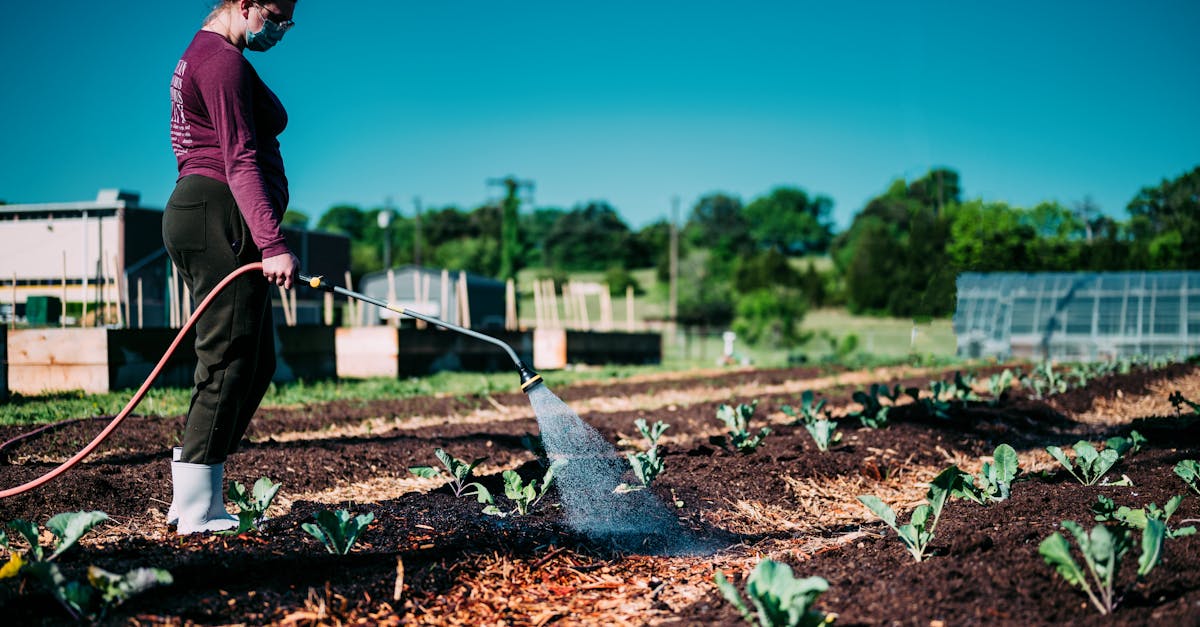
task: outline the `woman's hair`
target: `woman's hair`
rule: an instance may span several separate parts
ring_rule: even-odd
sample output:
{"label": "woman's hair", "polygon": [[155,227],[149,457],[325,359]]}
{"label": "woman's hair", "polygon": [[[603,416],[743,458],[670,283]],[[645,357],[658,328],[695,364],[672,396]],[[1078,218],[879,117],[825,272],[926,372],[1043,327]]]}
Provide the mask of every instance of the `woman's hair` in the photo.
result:
{"label": "woman's hair", "polygon": [[[204,21],[206,24],[216,18],[228,6],[238,3],[241,0],[217,0],[213,4],[213,6],[209,14]],[[297,0],[293,0],[293,4],[299,1]]]}

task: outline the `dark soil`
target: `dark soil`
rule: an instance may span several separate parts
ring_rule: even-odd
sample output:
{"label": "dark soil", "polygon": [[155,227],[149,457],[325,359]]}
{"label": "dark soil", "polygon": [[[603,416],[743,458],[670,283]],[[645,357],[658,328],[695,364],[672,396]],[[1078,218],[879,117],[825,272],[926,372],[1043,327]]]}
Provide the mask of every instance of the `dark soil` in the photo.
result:
{"label": "dark soil", "polygon": [[[298,500],[289,513],[269,522],[265,535],[181,538],[163,533],[161,512],[169,498],[169,453],[182,419],[132,418],[126,422],[95,458],[39,490],[0,501],[0,520],[44,520],[63,511],[102,509],[114,519],[102,543],[75,549],[57,560],[69,576],[82,579],[89,563],[118,573],[146,565],[170,570],[175,585],[146,593],[118,608],[105,622],[170,620],[206,624],[277,622],[304,605],[310,591],[329,588],[347,600],[346,615],[367,616],[392,596],[398,558],[404,561],[407,605],[396,608],[402,617],[428,623],[455,609],[443,604],[463,576],[454,566],[494,552],[536,562],[558,547],[599,562],[618,564],[634,547],[578,536],[565,526],[554,489],[529,517],[502,519],[483,515],[473,498],[456,499],[447,487],[364,505],[340,504],[356,513],[373,512],[376,520],[350,556],[331,556],[299,527],[318,510],[336,507]],[[843,547],[788,559],[799,576],[822,576],[831,584],[817,606],[838,615],[838,625],[1091,624],[1101,619],[1081,591],[1069,587],[1037,554],[1037,545],[1066,519],[1093,526],[1090,507],[1101,493],[1124,505],[1161,504],[1187,489],[1171,470],[1179,460],[1200,458],[1200,431],[1196,422],[1172,416],[1127,416],[1151,442],[1109,472],[1114,479],[1127,474],[1135,487],[1081,486],[1064,472],[1033,476],[1014,487],[1011,499],[987,507],[952,500],[941,518],[931,557],[917,564],[890,530],[878,521],[820,532],[830,538],[860,529],[873,533]],[[1074,422],[1071,415],[1091,408],[1091,399],[1143,393],[1151,382],[1191,374],[1194,366],[1180,365],[1157,371],[1110,377],[1055,398],[1055,406],[1018,395],[994,408],[983,402],[957,407],[948,419],[924,415],[916,405],[896,408],[889,428],[871,431],[842,418],[843,443],[822,454],[802,426],[778,426],[754,454],[738,454],[699,438],[664,445],[666,469],[653,488],[667,502],[679,498],[678,531],[703,545],[736,552],[760,543],[795,538],[797,532],[782,530],[745,535],[709,523],[711,511],[737,499],[786,507],[793,496],[784,478],[884,477],[903,465],[946,465],[944,451],[978,458],[1005,441],[1022,451],[1127,433],[1130,425],[1099,431]],[[542,468],[521,444],[521,435],[538,431],[533,418],[478,425],[453,420],[490,402],[486,399],[437,397],[366,403],[341,402],[263,412],[251,427],[254,440],[228,462],[228,476],[247,484],[264,475],[283,483],[285,494],[311,492],[377,477],[405,477],[407,466],[433,464],[433,449],[441,446],[459,458],[488,457],[491,465],[516,465],[524,478],[541,477]],[[1163,561],[1143,582],[1134,581],[1132,566],[1120,575],[1124,596],[1112,622],[1122,624],[1200,625],[1200,538],[1191,536],[1167,541]],[[678,380],[578,386],[555,391],[566,401],[710,386],[714,389],[755,382],[767,385],[822,376],[821,370],[809,368],[738,373]],[[595,413],[581,416],[613,442],[636,437],[635,418],[669,422],[668,437],[715,431],[715,401],[645,412]],[[67,457],[90,439],[101,425],[83,422],[14,446],[0,468],[0,486],[15,486],[48,471],[53,464],[29,461],[32,455]],[[66,615],[36,581],[0,580],[0,613],[10,625],[67,623]],[[366,418],[446,415],[447,423],[427,429],[276,443],[269,434],[357,424]],[[741,619],[714,589],[690,605],[644,619],[689,624],[739,624]],[[1200,498],[1191,492],[1171,521],[1200,518]],[[762,398],[757,415],[773,414],[798,398]],[[836,410],[850,402],[851,388],[822,394]],[[509,613],[499,622],[535,624],[533,614]],[[494,494],[504,493],[499,475],[481,479]],[[523,395],[495,395],[501,406],[519,406]],[[643,548],[651,554],[670,539],[648,538]],[[927,379],[890,382],[923,387]],[[0,429],[0,441],[20,431]]]}

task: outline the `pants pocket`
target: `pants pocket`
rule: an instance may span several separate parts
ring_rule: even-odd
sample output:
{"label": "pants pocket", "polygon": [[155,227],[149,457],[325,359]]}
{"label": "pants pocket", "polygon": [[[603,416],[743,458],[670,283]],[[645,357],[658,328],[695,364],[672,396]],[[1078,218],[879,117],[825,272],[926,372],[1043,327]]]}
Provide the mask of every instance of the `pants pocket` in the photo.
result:
{"label": "pants pocket", "polygon": [[205,200],[187,203],[169,203],[164,213],[163,224],[164,237],[169,248],[173,248],[179,252],[204,252],[207,248],[207,204]]}

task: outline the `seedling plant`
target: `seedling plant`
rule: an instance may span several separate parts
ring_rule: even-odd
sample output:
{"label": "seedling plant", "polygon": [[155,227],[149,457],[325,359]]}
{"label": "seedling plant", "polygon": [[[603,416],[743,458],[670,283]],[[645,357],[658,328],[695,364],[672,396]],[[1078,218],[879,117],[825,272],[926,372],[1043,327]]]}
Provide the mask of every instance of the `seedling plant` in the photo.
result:
{"label": "seedling plant", "polygon": [[238,518],[239,523],[236,529],[217,533],[228,535],[240,535],[252,530],[261,533],[261,527],[266,518],[266,513],[282,485],[266,477],[260,477],[255,483],[250,491],[242,484],[236,481],[232,481],[227,491],[227,499],[239,507]]}
{"label": "seedling plant", "polygon": [[[77,544],[82,537],[99,524],[110,518],[106,513],[99,511],[71,512],[57,514],[47,521],[45,528],[52,533],[53,539],[50,547],[43,547],[39,541],[41,533],[39,526],[32,521],[16,520],[9,523],[9,527],[13,529],[28,543],[29,547],[24,556],[20,556],[10,548],[8,536],[0,530],[0,546],[10,550],[10,566],[16,560],[29,563],[42,562],[51,562]],[[18,567],[10,574],[16,574]]]}
{"label": "seedling plant", "polygon": [[828,582],[821,577],[796,578],[790,566],[764,558],[751,572],[746,582],[745,591],[755,611],[751,612],[737,588],[719,570],[714,576],[714,580],[722,594],[739,612],[745,621],[765,627],[797,626],[812,627],[832,623],[836,616],[818,611],[813,608],[817,598],[828,589]]}
{"label": "seedling plant", "polygon": [[370,512],[355,517],[348,510],[339,510],[335,512],[328,510],[321,510],[314,515],[316,523],[305,523],[301,525],[302,529],[311,535],[324,545],[330,554],[347,555],[360,536],[374,519],[374,514]]}
{"label": "seedling plant", "polygon": [[982,462],[980,474],[973,476],[963,472],[960,482],[953,492],[954,497],[963,498],[981,504],[1003,501],[1009,498],[1012,484],[1020,474],[1017,455],[1013,447],[1007,444],[1001,444],[994,451],[991,462]]}
{"label": "seedling plant", "polygon": [[646,452],[627,452],[626,456],[633,472],[640,484],[634,486],[624,483],[619,484],[615,490],[619,493],[631,492],[648,488],[650,485],[663,470],[663,460],[658,454],[658,446],[653,446]]}
{"label": "seedling plant", "polygon": [[[1063,521],[1062,525],[1074,538],[1086,568],[1086,573],[1072,555],[1070,544],[1062,534],[1055,532],[1040,543],[1039,552],[1047,563],[1053,566],[1069,585],[1081,588],[1102,615],[1107,615],[1113,612],[1120,598],[1115,589],[1115,583],[1120,560],[1130,547],[1130,534],[1123,528],[1111,529],[1103,524],[1095,526],[1089,533],[1074,521]],[[1161,520],[1150,518],[1141,535],[1141,554],[1139,558],[1137,575],[1140,580],[1146,577],[1160,560],[1163,541],[1165,537],[1165,525]]]}
{"label": "seedling plant", "polygon": [[880,403],[879,398],[879,390],[887,391],[887,387],[873,384],[870,393],[859,390],[852,393],[852,400],[862,406],[861,410],[848,414],[853,418],[857,418],[864,427],[874,429],[880,429],[886,427],[888,423],[888,416],[891,406]]}
{"label": "seedling plant", "polygon": [[762,427],[756,435],[750,432],[750,420],[754,414],[759,401],[755,400],[749,404],[739,404],[735,407],[723,404],[718,407],[717,417],[725,426],[727,430],[728,440],[721,436],[714,437],[713,442],[723,446],[728,441],[738,452],[753,453],[763,441],[771,432],[770,427]]}
{"label": "seedling plant", "polygon": [[[436,458],[442,463],[449,475],[451,488],[457,498],[474,495],[479,503],[491,503],[491,496],[487,489],[480,483],[466,481],[471,477],[473,470],[487,457],[475,459],[469,463],[449,455],[441,448],[437,448],[434,453]],[[416,476],[424,478],[440,478],[444,472],[440,469],[429,466],[416,466],[407,468],[409,472]]]}
{"label": "seedling plant", "polygon": [[1181,460],[1174,468],[1175,474],[1181,478],[1192,491],[1200,495],[1200,464],[1195,460]]}
{"label": "seedling plant", "polygon": [[[1056,446],[1046,447],[1046,451],[1065,468],[1074,477],[1082,484],[1088,486],[1095,485],[1120,458],[1120,454],[1114,448],[1106,448],[1098,452],[1090,443],[1081,440],[1075,444],[1073,448],[1075,455],[1074,462],[1068,458],[1061,448]],[[1127,479],[1120,482],[1111,483],[1106,485],[1128,485]]]}
{"label": "seedling plant", "polygon": [[918,563],[926,557],[930,543],[934,537],[934,531],[947,499],[961,483],[963,472],[953,465],[940,472],[931,483],[926,495],[926,503],[913,510],[909,524],[897,525],[895,512],[877,497],[872,495],[859,496],[858,500],[896,532],[908,551]]}
{"label": "seedling plant", "polygon": [[644,418],[639,418],[635,420],[635,426],[639,432],[650,444],[653,447],[657,446],[658,442],[662,435],[669,427],[669,425],[660,420],[650,426]]}
{"label": "seedling plant", "polygon": [[1184,495],[1177,495],[1169,499],[1164,507],[1160,508],[1156,503],[1150,503],[1145,507],[1136,509],[1125,506],[1117,506],[1113,500],[1100,494],[1097,503],[1091,508],[1096,515],[1096,520],[1102,522],[1117,521],[1132,529],[1146,530],[1149,519],[1159,520],[1163,523],[1166,537],[1172,539],[1196,534],[1196,529],[1193,525],[1172,530],[1168,525],[1170,517],[1176,512],[1184,499]]}
{"label": "seedling plant", "polygon": [[553,481],[556,471],[566,462],[558,459],[549,466],[539,484],[539,480],[535,478],[525,483],[517,472],[510,470],[504,471],[503,476],[506,497],[514,504],[514,509],[507,511],[502,510],[489,499],[487,506],[483,509],[483,513],[503,517],[511,515],[528,515],[532,510],[544,497]]}
{"label": "seedling plant", "polygon": [[795,409],[789,405],[782,405],[781,411],[794,419],[792,424],[803,423],[806,429],[812,436],[817,446],[820,451],[827,451],[831,445],[840,442],[841,434],[836,431],[836,424],[823,409],[826,402],[825,398],[815,402],[813,391],[803,391],[801,397],[800,411],[798,415]]}
{"label": "seedling plant", "polygon": [[988,404],[994,407],[1005,401],[1017,377],[1011,369],[1005,369],[1004,371],[990,376],[987,383],[990,397]]}
{"label": "seedling plant", "polygon": [[124,574],[112,573],[95,566],[89,566],[86,582],[68,579],[56,563],[46,561],[33,564],[28,568],[50,591],[55,600],[78,622],[96,623],[102,621],[109,611],[136,595],[156,586],[174,583],[171,574],[165,570],[152,568],[136,568]]}

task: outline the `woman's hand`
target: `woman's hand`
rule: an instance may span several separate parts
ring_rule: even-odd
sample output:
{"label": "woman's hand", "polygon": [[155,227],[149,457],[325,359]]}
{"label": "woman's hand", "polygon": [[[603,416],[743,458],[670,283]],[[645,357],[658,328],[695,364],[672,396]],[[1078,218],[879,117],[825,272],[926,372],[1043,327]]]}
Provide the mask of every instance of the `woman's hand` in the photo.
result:
{"label": "woman's hand", "polygon": [[263,275],[269,281],[285,288],[290,289],[296,280],[299,267],[298,257],[290,252],[263,259]]}

